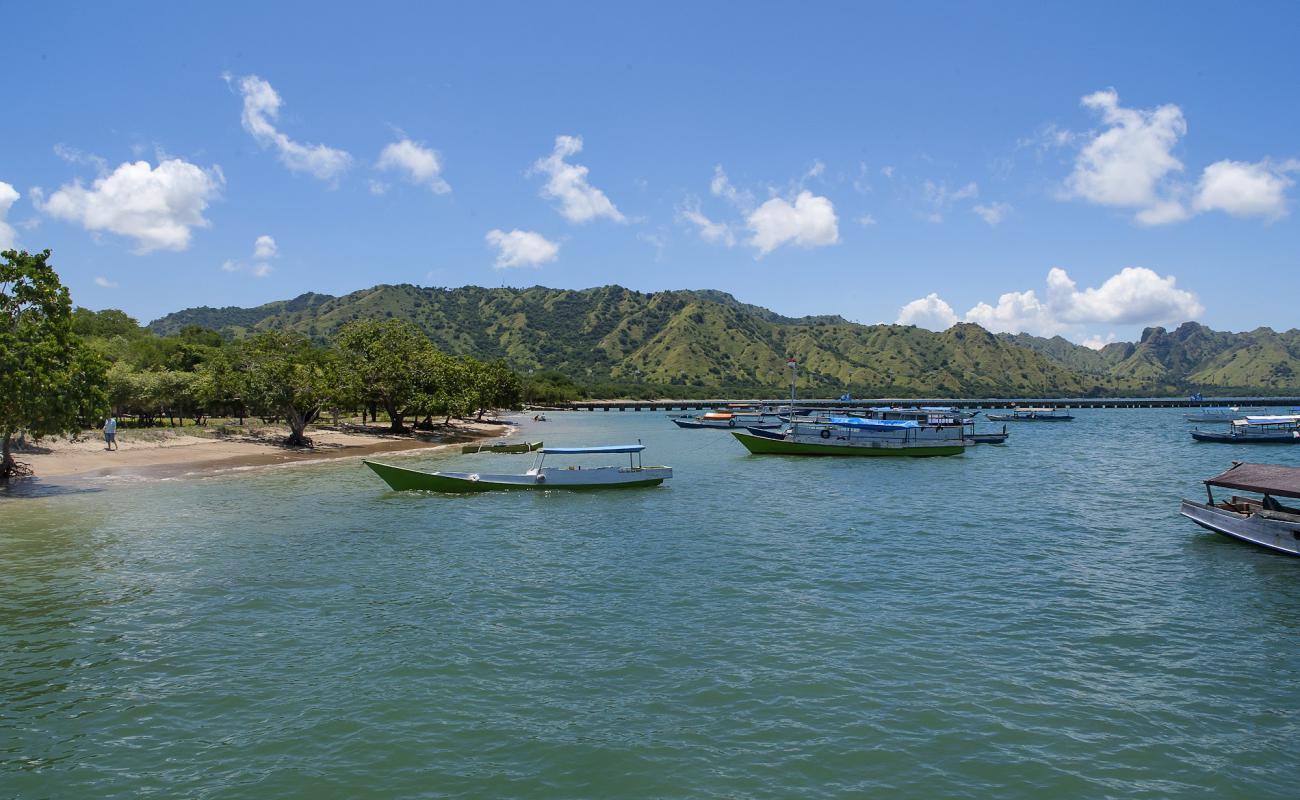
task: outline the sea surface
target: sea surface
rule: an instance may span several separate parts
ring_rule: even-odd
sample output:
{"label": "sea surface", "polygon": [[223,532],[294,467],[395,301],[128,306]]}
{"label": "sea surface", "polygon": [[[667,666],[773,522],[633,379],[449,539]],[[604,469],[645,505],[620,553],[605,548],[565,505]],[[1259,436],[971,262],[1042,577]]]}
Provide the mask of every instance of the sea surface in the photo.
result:
{"label": "sea surface", "polygon": [[[1073,424],[1011,423],[1011,442],[941,459],[809,459],[750,455],[724,431],[675,429],[661,412],[558,412],[515,435],[558,445],[647,443],[646,462],[673,465],[676,477],[660,488],[596,493],[522,493],[446,496],[391,492],[357,460],[212,475],[32,486],[0,496],[0,798],[410,798],[414,797],[897,798],[1294,798],[1300,795],[1300,562],[1205,532],[1177,515],[1179,497],[1203,497],[1201,480],[1242,459],[1300,465],[1300,447],[1194,444],[1179,410],[1085,410]],[[410,467],[522,471],[531,456],[430,454],[386,457]]]}

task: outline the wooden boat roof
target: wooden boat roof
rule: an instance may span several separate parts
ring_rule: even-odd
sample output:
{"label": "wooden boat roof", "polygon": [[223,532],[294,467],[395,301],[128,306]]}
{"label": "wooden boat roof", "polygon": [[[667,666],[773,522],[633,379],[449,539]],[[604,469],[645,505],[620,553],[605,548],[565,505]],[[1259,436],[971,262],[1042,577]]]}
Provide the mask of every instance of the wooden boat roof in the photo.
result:
{"label": "wooden boat roof", "polygon": [[1300,468],[1279,465],[1244,462],[1234,462],[1233,466],[1219,475],[1204,481],[1206,485],[1300,499]]}

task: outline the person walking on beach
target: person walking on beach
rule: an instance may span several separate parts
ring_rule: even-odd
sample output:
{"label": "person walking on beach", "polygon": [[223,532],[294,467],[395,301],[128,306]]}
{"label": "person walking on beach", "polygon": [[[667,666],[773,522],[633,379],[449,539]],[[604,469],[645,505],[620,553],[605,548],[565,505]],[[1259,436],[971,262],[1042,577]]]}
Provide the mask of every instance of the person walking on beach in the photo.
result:
{"label": "person walking on beach", "polygon": [[103,432],[106,445],[106,450],[117,450],[116,437],[117,421],[115,417],[110,415],[103,427]]}

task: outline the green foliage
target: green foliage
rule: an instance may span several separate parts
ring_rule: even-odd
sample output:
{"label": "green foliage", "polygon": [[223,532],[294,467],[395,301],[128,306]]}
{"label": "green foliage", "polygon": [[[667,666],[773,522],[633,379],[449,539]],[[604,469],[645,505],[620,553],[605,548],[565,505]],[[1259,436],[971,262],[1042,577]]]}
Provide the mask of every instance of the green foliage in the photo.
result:
{"label": "green foliage", "polygon": [[196,309],[174,313],[150,324],[155,333],[173,333],[196,322],[235,337],[249,331],[285,329],[327,338],[352,320],[406,320],[416,325],[441,352],[488,361],[500,358],[520,373],[560,373],[567,381],[528,380],[524,390],[531,401],[550,402],[576,394],[590,396],[781,396],[786,391],[785,356],[796,355],[801,365],[801,391],[833,397],[848,390],[858,396],[996,396],[1178,393],[1199,387],[1285,392],[1300,389],[1300,331],[1226,334],[1190,323],[1171,333],[1152,328],[1138,344],[1116,343],[1096,351],[1056,338],[989,334],[975,325],[959,325],[938,334],[911,326],[855,324],[833,315],[790,319],[716,291],[634,292],[615,285],[579,291],[547,289],[426,288],[401,285],[379,286],[340,297],[313,294],[252,309]]}
{"label": "green foliage", "polygon": [[20,431],[34,438],[75,431],[87,424],[93,424],[106,407],[102,386],[105,364],[95,352],[85,349],[72,328],[71,297],[48,262],[50,251],[35,254],[10,250],[0,253],[0,362],[0,480],[8,479],[18,468],[11,454],[11,441]]}
{"label": "green foliage", "polygon": [[311,441],[304,434],[305,427],[317,417],[322,407],[337,397],[339,378],[338,362],[333,352],[312,343],[303,335],[281,332],[268,332],[252,337],[239,347],[236,358],[235,377],[241,396],[255,414],[284,417],[290,428],[289,445],[309,446]]}

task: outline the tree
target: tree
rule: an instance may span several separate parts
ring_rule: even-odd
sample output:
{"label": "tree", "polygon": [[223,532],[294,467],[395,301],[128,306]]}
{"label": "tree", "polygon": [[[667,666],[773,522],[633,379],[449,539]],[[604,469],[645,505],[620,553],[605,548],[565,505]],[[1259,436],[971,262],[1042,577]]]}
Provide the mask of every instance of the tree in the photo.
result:
{"label": "tree", "polygon": [[396,433],[405,432],[404,419],[419,412],[436,393],[438,354],[426,336],[413,324],[404,320],[356,320],[342,327],[335,340],[340,353],[344,381],[354,396],[375,401],[382,405],[390,418],[390,430]]}
{"label": "tree", "polygon": [[465,360],[469,374],[470,392],[472,399],[472,407],[477,410],[477,416],[480,421],[487,410],[497,408],[516,408],[520,406],[523,390],[518,375],[508,368],[503,360],[499,360],[485,364],[468,358]]}
{"label": "tree", "polygon": [[10,249],[0,255],[0,345],[0,480],[6,480],[22,470],[10,452],[14,438],[21,432],[37,439],[43,436],[77,432],[84,424],[93,424],[107,410],[107,399],[103,390],[105,364],[97,354],[85,349],[72,330],[71,297],[48,262],[50,250],[35,254]]}
{"label": "tree", "polygon": [[237,364],[243,397],[255,413],[268,412],[284,417],[292,430],[286,444],[310,447],[312,442],[304,433],[306,426],[316,419],[322,407],[331,400],[336,392],[339,378],[337,361],[331,352],[313,344],[304,335],[282,332],[266,332],[251,338],[241,346]]}

